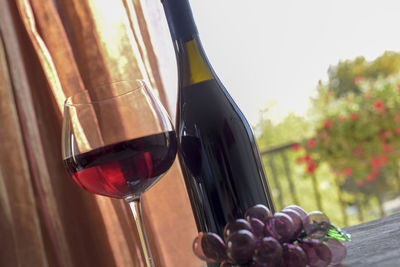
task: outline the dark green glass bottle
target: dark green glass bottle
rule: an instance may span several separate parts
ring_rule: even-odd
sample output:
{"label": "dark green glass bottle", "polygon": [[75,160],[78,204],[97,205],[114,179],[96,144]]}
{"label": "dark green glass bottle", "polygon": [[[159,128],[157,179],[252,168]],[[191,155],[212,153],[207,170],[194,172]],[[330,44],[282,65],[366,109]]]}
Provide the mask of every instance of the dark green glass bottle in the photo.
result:
{"label": "dark green glass bottle", "polygon": [[244,116],[216,75],[203,50],[188,0],[162,0],[165,12],[175,49],[178,67],[179,83],[176,124],[179,148],[179,159],[199,232],[215,232],[222,236],[225,224],[239,217],[243,217],[245,210],[256,204],[264,204],[274,212],[273,202],[253,133],[249,124]]}

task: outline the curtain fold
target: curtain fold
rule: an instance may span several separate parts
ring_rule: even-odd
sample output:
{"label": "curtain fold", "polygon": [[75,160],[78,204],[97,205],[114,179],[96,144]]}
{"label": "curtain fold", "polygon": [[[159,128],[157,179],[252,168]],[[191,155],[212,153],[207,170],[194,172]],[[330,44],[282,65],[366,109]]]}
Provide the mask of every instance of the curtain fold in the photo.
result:
{"label": "curtain fold", "polygon": [[[91,94],[112,95],[111,91],[100,91],[93,89],[108,82],[128,79],[145,78],[149,80],[163,103],[167,106],[166,96],[155,50],[141,2],[136,0],[119,0],[113,1],[83,0],[0,0],[0,148],[0,215],[3,219],[0,223],[0,266],[89,266],[121,267],[126,266],[144,266],[137,234],[129,208],[123,201],[91,195],[77,187],[66,173],[61,158],[61,124],[64,98],[88,88]],[[202,263],[193,257],[191,243],[196,234],[193,218],[179,168],[176,163],[170,171],[157,185],[144,195],[143,204],[146,225],[157,266],[198,266]]]}
{"label": "curtain fold", "polygon": [[[28,161],[18,119],[18,113],[15,105],[11,82],[9,78],[9,70],[7,65],[3,43],[5,37],[1,35],[0,50],[0,101],[1,99],[0,107],[1,127],[0,136],[1,140],[7,140],[7,142],[2,142],[2,153],[0,153],[0,195],[1,199],[0,212],[2,220],[0,220],[1,237],[2,241],[0,244],[0,266],[27,266],[28,262],[37,266],[47,266],[44,241],[41,234],[41,229],[39,221],[39,215],[35,207],[35,200],[32,182],[30,179]],[[9,179],[9,177],[19,177],[19,179]]]}

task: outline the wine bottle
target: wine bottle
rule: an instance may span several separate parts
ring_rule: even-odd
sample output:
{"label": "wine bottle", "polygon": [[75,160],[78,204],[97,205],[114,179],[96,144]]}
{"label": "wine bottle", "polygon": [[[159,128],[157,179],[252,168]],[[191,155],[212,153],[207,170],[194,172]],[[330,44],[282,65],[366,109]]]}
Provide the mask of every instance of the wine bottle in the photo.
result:
{"label": "wine bottle", "polygon": [[179,84],[176,124],[178,139],[178,155],[195,218],[198,230],[204,232],[213,232],[223,236],[223,230],[226,223],[243,216],[246,209],[256,204],[264,204],[274,212],[274,206],[253,133],[249,124],[244,116],[216,75],[203,50],[188,0],[162,0],[176,54],[178,68]]}

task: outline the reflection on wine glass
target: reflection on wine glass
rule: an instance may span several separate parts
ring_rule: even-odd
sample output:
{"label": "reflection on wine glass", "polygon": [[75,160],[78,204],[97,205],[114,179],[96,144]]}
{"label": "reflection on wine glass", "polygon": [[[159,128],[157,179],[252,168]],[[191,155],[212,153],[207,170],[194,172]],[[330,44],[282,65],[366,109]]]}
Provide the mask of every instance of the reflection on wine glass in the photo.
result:
{"label": "reflection on wine glass", "polygon": [[92,193],[115,198],[122,198],[129,204],[134,216],[147,266],[154,266],[142,219],[140,204],[140,196],[164,175],[171,166],[175,159],[177,148],[176,135],[167,113],[144,80],[116,82],[96,88],[95,92],[84,91],[67,99],[64,106],[64,114],[62,144],[62,151],[65,165],[75,182],[81,187]]}

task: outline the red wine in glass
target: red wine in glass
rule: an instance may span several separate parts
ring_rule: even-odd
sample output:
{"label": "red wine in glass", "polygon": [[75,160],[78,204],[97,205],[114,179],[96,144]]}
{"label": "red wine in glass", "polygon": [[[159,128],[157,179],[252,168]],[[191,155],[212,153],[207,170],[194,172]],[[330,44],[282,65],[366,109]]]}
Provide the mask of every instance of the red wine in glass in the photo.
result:
{"label": "red wine in glass", "polygon": [[93,193],[116,198],[122,198],[132,194],[137,195],[143,193],[155,183],[171,166],[175,158],[177,148],[176,141],[176,136],[174,131],[168,131],[162,133],[151,135],[101,147],[85,153],[75,155],[65,159],[64,162],[72,177],[79,186]]}
{"label": "red wine in glass", "polygon": [[64,106],[64,112],[62,136],[62,154],[66,168],[76,183],[82,188],[92,193],[119,199],[124,199],[130,206],[136,226],[143,255],[145,267],[155,267],[143,222],[140,201],[141,195],[159,180],[173,164],[177,150],[177,137],[167,112],[158,99],[153,93],[153,89],[144,80],[128,80],[109,83],[80,92],[66,99]]}

